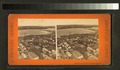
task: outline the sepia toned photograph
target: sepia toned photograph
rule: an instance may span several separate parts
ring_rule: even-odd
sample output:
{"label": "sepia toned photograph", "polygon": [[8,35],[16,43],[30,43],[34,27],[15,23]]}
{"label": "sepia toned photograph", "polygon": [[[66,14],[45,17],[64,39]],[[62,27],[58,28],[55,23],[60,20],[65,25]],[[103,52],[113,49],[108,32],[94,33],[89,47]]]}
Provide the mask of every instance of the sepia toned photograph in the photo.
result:
{"label": "sepia toned photograph", "polygon": [[43,21],[39,20],[41,21],[29,20],[19,19],[18,32],[18,58],[21,59],[29,59],[33,60],[42,59],[56,59],[56,49],[55,34],[55,26],[47,25],[45,25],[41,23]]}
{"label": "sepia toned photograph", "polygon": [[[97,20],[91,19],[92,20],[87,20],[87,19],[83,21],[82,19],[82,22],[78,20],[75,21],[79,21],[75,23],[71,19],[71,23],[70,21],[67,22],[70,22],[72,25],[69,25],[69,23],[68,24],[66,23],[68,25],[57,25],[57,58],[60,59],[76,59],[83,60],[81,59],[88,60],[94,60],[98,59],[99,52],[98,43],[98,25]],[[73,22],[73,24],[72,23]]]}
{"label": "sepia toned photograph", "polygon": [[98,26],[97,19],[28,19],[19,19],[19,23],[20,23],[18,27],[18,55],[19,59],[31,59],[35,60],[40,59],[59,59],[57,60],[64,59],[86,59],[84,60],[93,59],[98,59],[99,48],[98,47]]}

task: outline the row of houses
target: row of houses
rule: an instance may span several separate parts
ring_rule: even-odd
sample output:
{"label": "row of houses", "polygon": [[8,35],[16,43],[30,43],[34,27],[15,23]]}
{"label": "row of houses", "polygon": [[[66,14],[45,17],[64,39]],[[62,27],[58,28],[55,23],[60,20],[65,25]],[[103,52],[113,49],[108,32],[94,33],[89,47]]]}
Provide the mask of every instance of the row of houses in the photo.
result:
{"label": "row of houses", "polygon": [[57,43],[58,47],[57,45],[58,49],[58,55],[59,59],[97,59],[98,57],[99,52],[98,45],[98,38],[97,33],[93,33],[89,34],[75,34],[63,36],[59,38],[58,39],[58,45]]}

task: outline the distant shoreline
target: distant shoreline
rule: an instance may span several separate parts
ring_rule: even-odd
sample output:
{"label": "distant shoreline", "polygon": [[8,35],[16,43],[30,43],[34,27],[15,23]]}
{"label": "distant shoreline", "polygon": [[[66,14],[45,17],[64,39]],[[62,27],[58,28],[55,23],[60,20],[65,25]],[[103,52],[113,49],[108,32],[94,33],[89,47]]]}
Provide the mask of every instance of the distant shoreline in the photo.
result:
{"label": "distant shoreline", "polygon": [[61,29],[74,28],[87,28],[98,27],[98,25],[59,25],[58,24],[57,29]]}
{"label": "distant shoreline", "polygon": [[56,28],[53,26],[18,26],[18,29],[21,30],[34,29],[45,29],[52,28]]}

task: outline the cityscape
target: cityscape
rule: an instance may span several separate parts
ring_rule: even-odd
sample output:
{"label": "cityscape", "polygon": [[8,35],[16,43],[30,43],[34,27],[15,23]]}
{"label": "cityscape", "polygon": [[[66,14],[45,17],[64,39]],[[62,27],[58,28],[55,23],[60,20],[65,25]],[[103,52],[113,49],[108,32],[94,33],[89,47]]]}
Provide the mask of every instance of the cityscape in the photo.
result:
{"label": "cityscape", "polygon": [[19,32],[18,43],[19,41],[18,46],[18,53],[19,59],[31,59],[35,60],[40,59],[56,59],[56,49],[55,44],[56,46],[55,39],[55,28],[53,27],[36,27],[30,26],[28,27],[19,27]]}
{"label": "cityscape", "polygon": [[72,60],[76,59],[81,60],[94,60],[98,59],[99,52],[98,43],[98,26],[96,25],[58,25],[54,26],[19,26],[18,31],[18,58],[21,59],[29,59],[36,60],[40,59],[51,60],[60,60],[67,59]]}
{"label": "cityscape", "polygon": [[78,25],[60,25],[58,26],[57,35],[58,33],[57,37],[58,35],[57,40],[58,43],[57,46],[58,44],[57,48],[58,46],[57,52],[58,50],[57,54],[58,52],[58,59],[78,59],[82,60],[83,59],[87,60],[92,59],[90,60],[98,59],[98,55],[99,51],[98,46],[98,27],[96,26],[86,25],[88,26]]}

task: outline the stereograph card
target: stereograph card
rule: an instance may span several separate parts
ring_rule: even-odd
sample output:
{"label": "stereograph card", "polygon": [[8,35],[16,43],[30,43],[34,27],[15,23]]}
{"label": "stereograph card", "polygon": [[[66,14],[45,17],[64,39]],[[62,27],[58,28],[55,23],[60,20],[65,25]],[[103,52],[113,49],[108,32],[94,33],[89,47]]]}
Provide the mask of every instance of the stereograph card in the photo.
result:
{"label": "stereograph card", "polygon": [[111,63],[111,59],[110,38],[110,26],[111,28],[110,22],[111,18],[109,14],[9,14],[8,19],[8,61],[9,65],[108,65]]}

